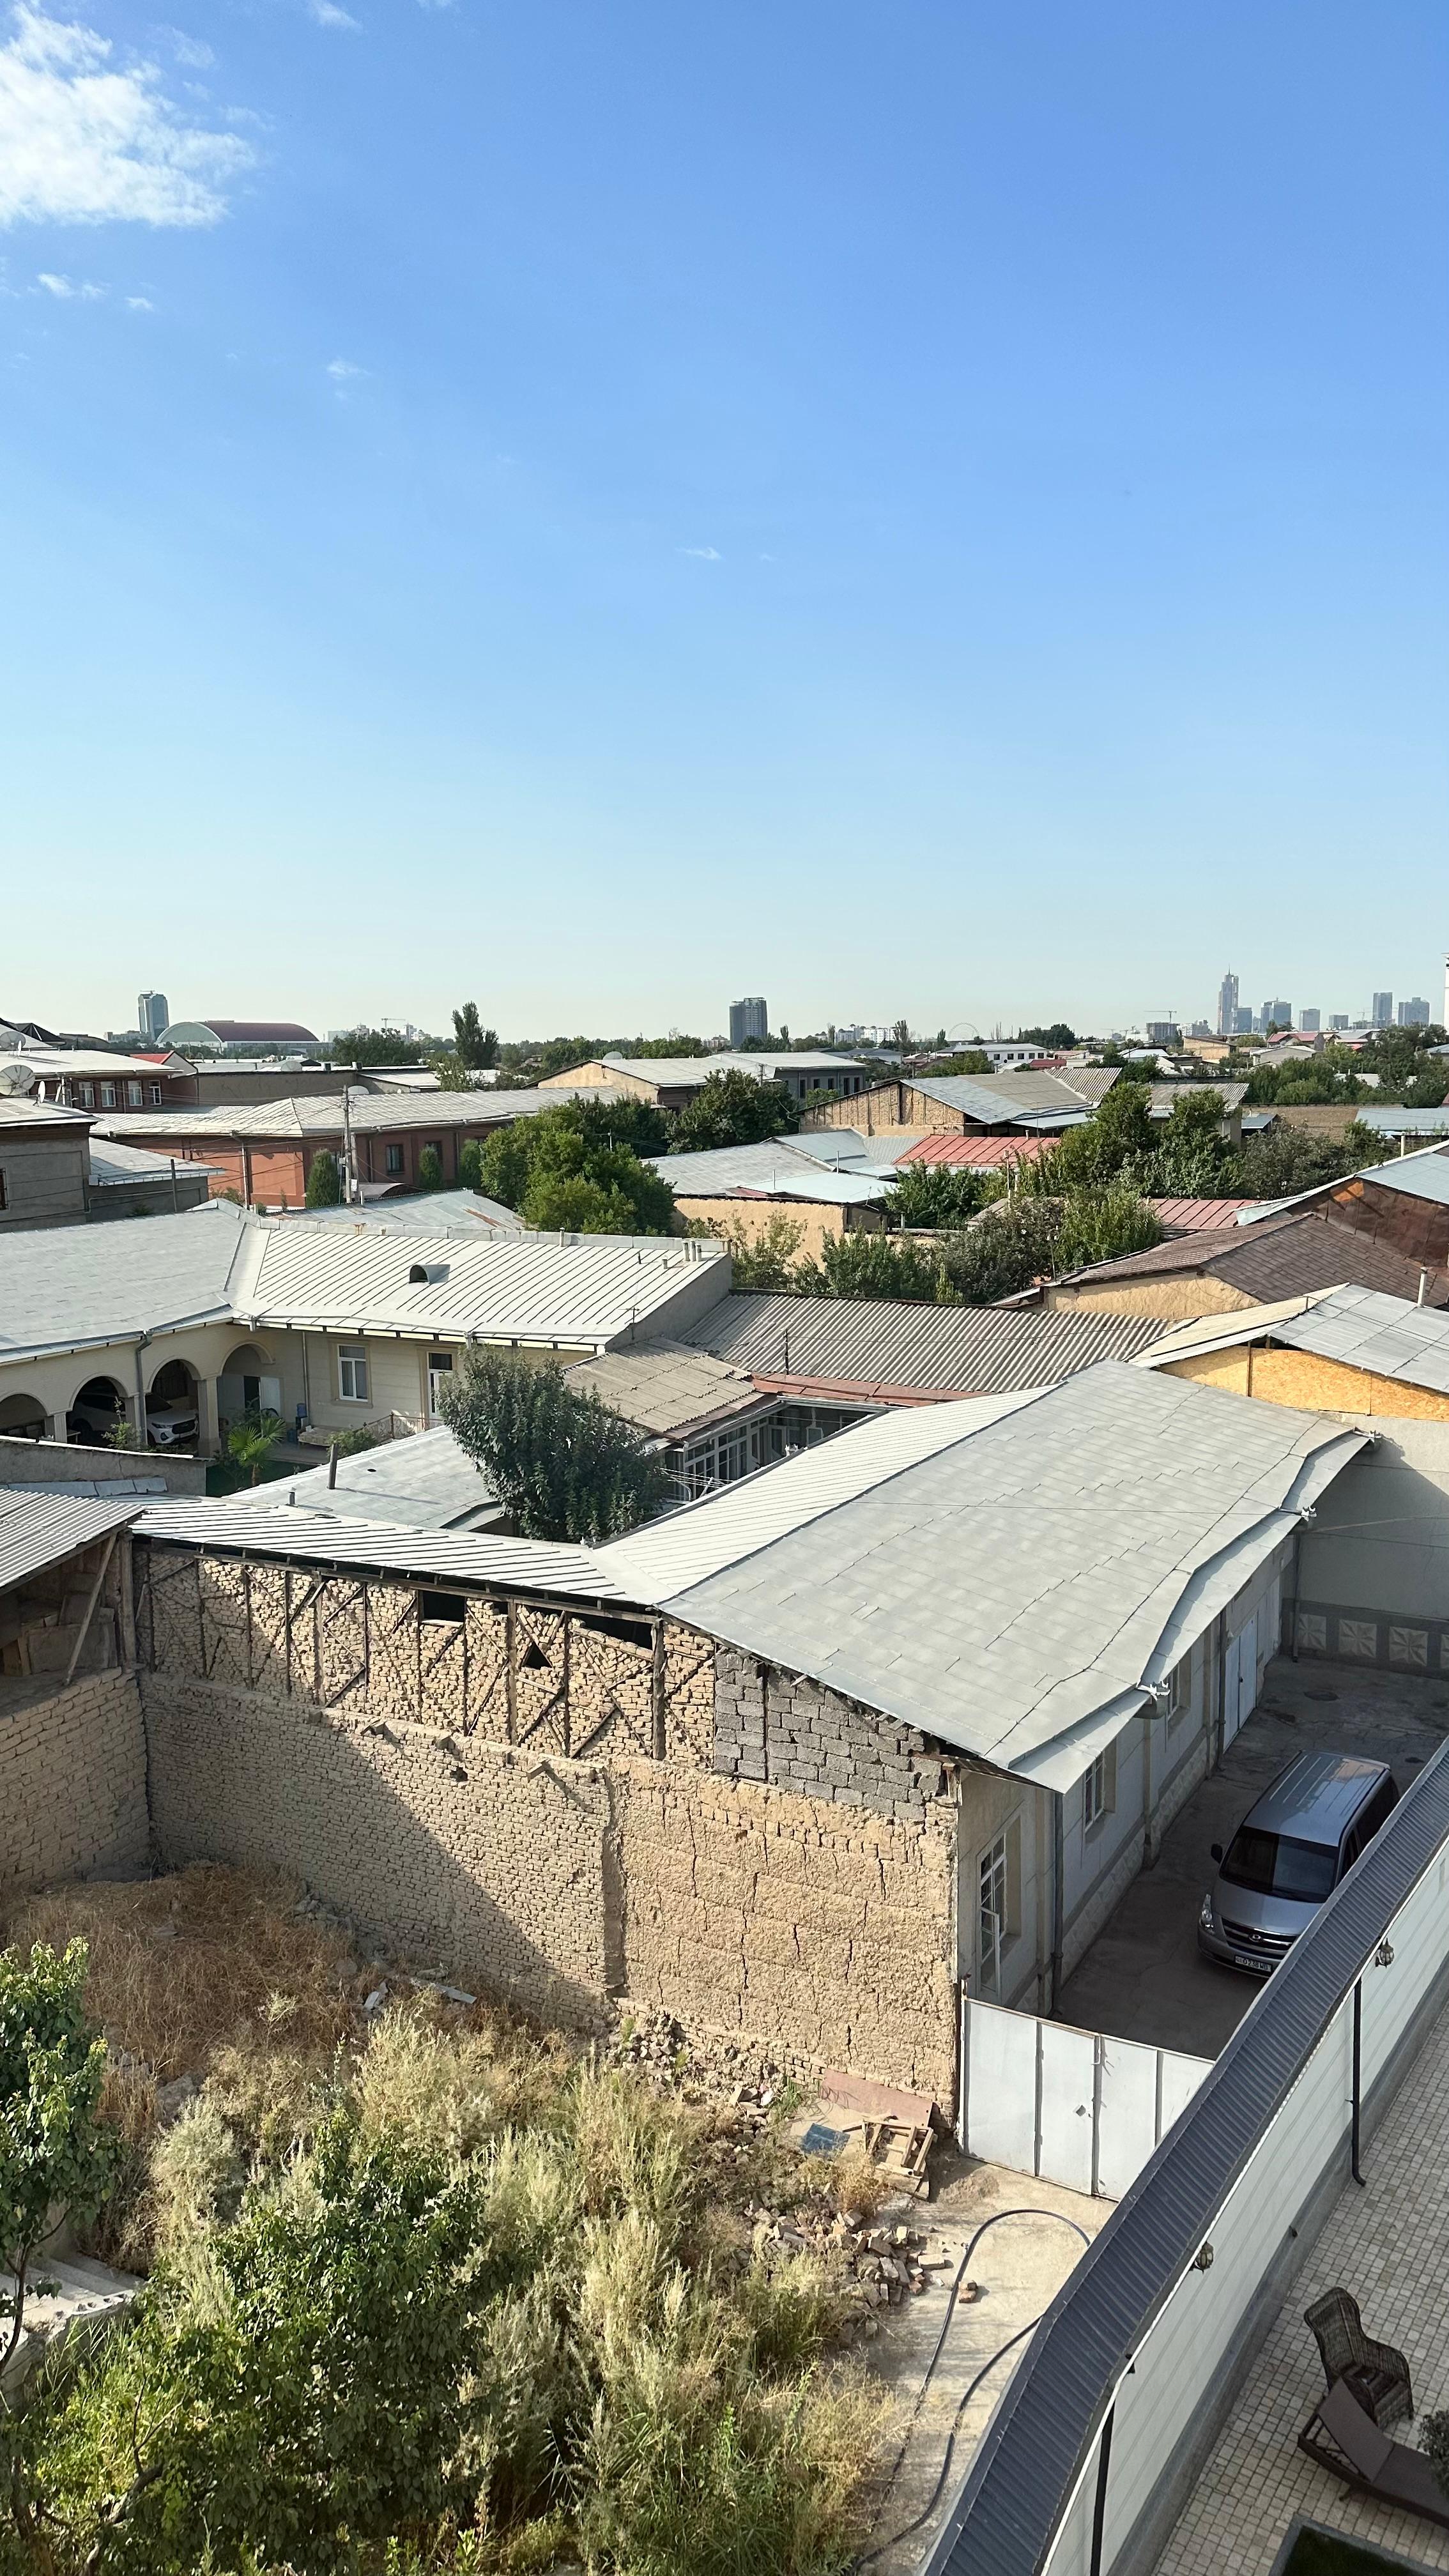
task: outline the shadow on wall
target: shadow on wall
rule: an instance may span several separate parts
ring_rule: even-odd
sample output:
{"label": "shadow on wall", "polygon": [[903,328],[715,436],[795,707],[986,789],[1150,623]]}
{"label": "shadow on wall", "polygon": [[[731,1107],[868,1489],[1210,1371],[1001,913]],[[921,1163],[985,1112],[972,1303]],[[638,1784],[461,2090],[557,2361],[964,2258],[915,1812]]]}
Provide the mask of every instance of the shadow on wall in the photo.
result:
{"label": "shadow on wall", "polygon": [[296,1706],[278,1711],[148,1674],[143,1680],[156,1849],[163,1867],[214,1858],[292,1872],[346,1916],[402,1948],[418,1964],[478,1977],[541,2020],[584,2029],[601,2022],[603,1992],[617,1985],[622,1957],[622,1908],[610,1785],[605,1777],[524,1753],[375,1724],[351,1729]]}

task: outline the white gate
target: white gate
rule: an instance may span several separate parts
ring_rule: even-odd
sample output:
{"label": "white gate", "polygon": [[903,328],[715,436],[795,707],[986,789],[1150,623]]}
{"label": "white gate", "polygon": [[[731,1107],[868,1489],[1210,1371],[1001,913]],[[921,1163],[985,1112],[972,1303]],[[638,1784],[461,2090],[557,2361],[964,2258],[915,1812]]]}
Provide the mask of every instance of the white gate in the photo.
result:
{"label": "white gate", "polygon": [[1209,2071],[1212,2061],[1089,2032],[969,1998],[964,2001],[959,2137],[965,2152],[1094,2197],[1120,2198]]}

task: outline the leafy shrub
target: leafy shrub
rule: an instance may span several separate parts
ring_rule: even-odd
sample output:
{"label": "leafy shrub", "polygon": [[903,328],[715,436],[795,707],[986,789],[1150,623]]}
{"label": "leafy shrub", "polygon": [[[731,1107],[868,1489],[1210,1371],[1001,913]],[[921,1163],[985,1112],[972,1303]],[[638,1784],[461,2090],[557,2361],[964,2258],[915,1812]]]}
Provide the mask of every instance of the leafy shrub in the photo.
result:
{"label": "leafy shrub", "polygon": [[556,1365],[532,1366],[504,1351],[472,1349],[442,1390],[439,1409],[460,1445],[475,1459],[520,1536],[594,1544],[636,1526],[662,1508],[673,1490],[666,1465],[628,1424],[606,1408],[592,1391],[582,1395],[568,1386]]}

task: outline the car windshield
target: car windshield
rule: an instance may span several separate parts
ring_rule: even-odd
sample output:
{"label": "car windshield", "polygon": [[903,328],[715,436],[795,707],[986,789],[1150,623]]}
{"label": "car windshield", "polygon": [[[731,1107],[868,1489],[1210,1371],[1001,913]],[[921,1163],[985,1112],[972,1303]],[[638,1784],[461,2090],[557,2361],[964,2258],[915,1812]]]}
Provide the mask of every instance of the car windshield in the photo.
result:
{"label": "car windshield", "polygon": [[1235,1835],[1220,1869],[1223,1881],[1260,1893],[1309,1902],[1320,1902],[1332,1892],[1337,1864],[1337,1848],[1286,1837],[1246,1825]]}

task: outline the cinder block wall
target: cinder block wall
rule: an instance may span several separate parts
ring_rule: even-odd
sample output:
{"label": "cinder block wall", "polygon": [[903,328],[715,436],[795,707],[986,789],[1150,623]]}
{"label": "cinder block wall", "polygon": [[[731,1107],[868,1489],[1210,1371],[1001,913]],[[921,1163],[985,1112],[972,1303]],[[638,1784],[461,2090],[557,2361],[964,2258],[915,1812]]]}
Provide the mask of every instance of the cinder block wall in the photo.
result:
{"label": "cinder block wall", "polygon": [[[801,1696],[794,1716],[801,1747],[789,1778],[749,1779],[731,1752],[743,1679],[740,1662],[672,1621],[472,1597],[460,1622],[424,1621],[411,1586],[348,1580],[158,1548],[138,1551],[145,1572],[138,1611],[156,1848],[167,1865],[208,1856],[290,1868],[348,1913],[438,1965],[489,1980],[540,2016],[588,2026],[606,1996],[666,2006],[688,2023],[765,2039],[793,2057],[841,2065],[950,2098],[954,2050],[955,1818],[940,1765],[827,1692]],[[783,1709],[792,1695],[778,1677],[758,1687]]]}
{"label": "cinder block wall", "polygon": [[149,1849],[145,1743],[140,1695],[133,1672],[113,1670],[81,1677],[69,1689],[47,1692],[38,1684],[32,1696],[11,1690],[0,1708],[0,1905],[58,1879],[99,1875],[122,1876],[145,1870]]}

